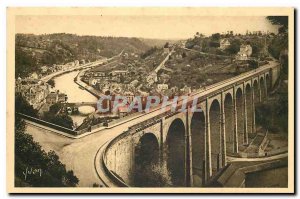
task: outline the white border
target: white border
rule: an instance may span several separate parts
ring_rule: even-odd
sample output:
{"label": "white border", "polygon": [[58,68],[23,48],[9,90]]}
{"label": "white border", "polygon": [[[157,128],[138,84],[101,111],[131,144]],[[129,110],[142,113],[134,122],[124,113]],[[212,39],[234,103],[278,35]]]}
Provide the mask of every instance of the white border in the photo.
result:
{"label": "white border", "polygon": [[[0,3],[0,22],[1,26],[0,37],[0,61],[1,65],[0,70],[0,95],[1,93],[0,104],[1,112],[0,117],[1,127],[0,152],[1,160],[6,160],[6,115],[4,110],[6,110],[6,98],[4,97],[6,94],[6,7],[27,6],[101,6],[202,6],[206,7],[209,6],[226,6],[224,7],[235,6],[239,7],[242,6],[252,6],[282,7],[298,7],[298,0],[280,1],[271,1],[253,0],[249,1],[233,0],[228,1],[220,0],[198,1],[200,0],[186,0],[182,1],[176,0],[160,0],[155,2],[154,0],[139,0],[135,1],[131,0],[106,0],[105,2],[101,1],[96,2],[95,0],[51,0],[47,1],[35,0],[28,0],[24,1],[16,0],[2,0]],[[9,196],[6,192],[6,164],[2,161],[0,172],[0,193],[1,198],[8,198]],[[296,143],[299,143],[299,136],[298,134]],[[299,123],[300,119],[299,118],[294,122]],[[244,195],[241,197],[249,198],[249,196]],[[296,55],[294,56],[299,57],[299,50]],[[297,183],[298,187],[294,187],[299,190],[299,183]],[[51,198],[48,194],[45,198]],[[296,74],[299,76],[299,69]],[[231,194],[226,197],[233,197]],[[295,23],[299,24],[297,19]],[[295,44],[297,48],[299,43]],[[86,196],[78,196],[82,198]],[[108,196],[100,196],[104,198]],[[206,198],[208,196],[200,196]],[[297,28],[298,24],[294,27]],[[296,130],[294,134],[297,134]],[[279,197],[283,197],[280,194]],[[62,197],[66,199],[66,196]],[[128,198],[133,196],[127,196]],[[168,197],[174,197],[173,195]],[[297,112],[299,111],[299,106]],[[29,195],[28,197],[33,197]],[[277,197],[273,195],[272,197]],[[294,146],[297,147],[297,144]]]}

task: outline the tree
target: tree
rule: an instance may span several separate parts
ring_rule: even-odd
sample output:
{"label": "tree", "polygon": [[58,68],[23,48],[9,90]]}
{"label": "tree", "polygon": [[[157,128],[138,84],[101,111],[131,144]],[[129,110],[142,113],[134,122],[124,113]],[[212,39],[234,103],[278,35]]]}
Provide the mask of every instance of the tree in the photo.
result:
{"label": "tree", "polygon": [[209,44],[210,48],[211,47],[217,48],[221,46],[220,45],[219,42],[215,41],[210,41]]}
{"label": "tree", "polygon": [[21,48],[17,46],[15,50],[15,76],[18,77],[26,77],[31,73],[38,70],[37,65],[37,61],[36,57],[28,53]]}
{"label": "tree", "polygon": [[164,48],[168,48],[169,46],[169,42],[166,42],[164,46]]}
{"label": "tree", "polygon": [[[25,123],[20,117],[16,116],[15,125],[15,186],[51,187],[62,187],[71,186],[73,187],[77,185],[79,181],[72,171],[67,171],[65,165],[60,162],[57,154],[53,151],[46,153],[37,142],[34,141],[32,136],[26,133],[25,132]],[[26,171],[31,169],[39,172],[35,173],[32,173],[25,176]]]}
{"label": "tree", "polygon": [[288,31],[288,16],[268,16],[267,19],[274,25],[278,25],[280,26],[278,30],[279,33],[287,33]]}
{"label": "tree", "polygon": [[52,79],[48,80],[47,83],[53,87],[55,87],[55,81]]}
{"label": "tree", "polygon": [[213,33],[211,37],[212,39],[212,40],[216,41],[220,40],[221,35],[219,34],[221,33],[214,33],[214,35]]}
{"label": "tree", "polygon": [[151,48],[145,52],[146,53],[141,54],[141,58],[144,59],[156,52],[156,51],[159,49],[155,46]]}
{"label": "tree", "polygon": [[252,69],[254,69],[258,68],[258,62],[255,60],[248,60],[249,67]]}
{"label": "tree", "polygon": [[230,44],[230,46],[225,50],[230,54],[237,54],[235,53],[239,52],[241,43],[240,40],[236,39],[234,39]]}
{"label": "tree", "polygon": [[268,47],[268,50],[273,57],[277,59],[281,58],[280,57],[281,52],[287,49],[288,49],[288,37],[284,36],[284,37],[277,36],[273,38]]}
{"label": "tree", "polygon": [[44,116],[43,119],[49,122],[66,128],[73,129],[73,121],[71,117],[65,113],[62,113],[57,115],[50,111],[45,113],[44,112]]}
{"label": "tree", "polygon": [[188,39],[185,44],[185,47],[189,49],[192,49],[193,48],[195,44],[194,40],[190,39]]}
{"label": "tree", "polygon": [[253,40],[255,41],[248,41],[247,45],[248,44],[251,45],[252,49],[252,54],[251,56],[255,57],[259,57],[261,52],[262,52],[262,51],[264,47],[263,42],[259,41],[255,40],[257,41]]}
{"label": "tree", "polygon": [[49,109],[49,112],[53,114],[57,114],[58,112],[61,108],[61,104],[60,103],[56,103],[52,105],[51,105]]}
{"label": "tree", "polygon": [[35,109],[34,109],[32,105],[30,105],[22,95],[21,93],[16,93],[15,96],[15,112],[18,113],[22,113],[33,117],[37,117],[38,115],[38,111]]}

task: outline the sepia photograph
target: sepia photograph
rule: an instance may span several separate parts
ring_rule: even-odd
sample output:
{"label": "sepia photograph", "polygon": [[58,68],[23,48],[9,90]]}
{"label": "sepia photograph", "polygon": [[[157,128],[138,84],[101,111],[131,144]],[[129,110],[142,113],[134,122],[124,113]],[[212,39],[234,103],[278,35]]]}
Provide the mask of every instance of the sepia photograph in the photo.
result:
{"label": "sepia photograph", "polygon": [[7,131],[6,135],[7,155],[7,192],[12,193],[294,193],[294,135],[294,8],[215,8],[119,7],[51,8],[7,7]]}

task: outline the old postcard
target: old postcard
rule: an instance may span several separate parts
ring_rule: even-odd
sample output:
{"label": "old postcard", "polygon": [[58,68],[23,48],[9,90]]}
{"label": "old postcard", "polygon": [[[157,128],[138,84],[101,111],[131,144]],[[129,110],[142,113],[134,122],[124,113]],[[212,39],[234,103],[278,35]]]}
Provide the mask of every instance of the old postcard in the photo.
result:
{"label": "old postcard", "polygon": [[294,9],[289,8],[70,8],[7,8],[7,190],[11,193],[294,193]]}

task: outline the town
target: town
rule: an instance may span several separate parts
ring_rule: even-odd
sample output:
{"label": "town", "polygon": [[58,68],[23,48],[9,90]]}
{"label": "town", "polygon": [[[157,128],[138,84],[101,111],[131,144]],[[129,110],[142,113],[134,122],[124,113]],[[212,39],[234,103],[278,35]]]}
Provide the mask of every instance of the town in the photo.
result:
{"label": "town", "polygon": [[[86,127],[92,124],[104,123],[136,113],[135,109],[128,113],[128,106],[136,96],[141,96],[144,108],[147,96],[158,96],[162,99],[166,95],[171,101],[174,96],[187,95],[223,79],[229,78],[258,67],[267,63],[272,59],[268,53],[267,45],[274,38],[274,33],[268,33],[259,31],[253,32],[248,32],[244,35],[238,34],[235,35],[231,30],[226,33],[217,33],[210,36],[205,36],[197,32],[191,39],[171,43],[167,42],[160,47],[154,46],[140,54],[124,50],[124,49],[116,55],[109,58],[101,57],[93,61],[83,59],[71,61],[64,64],[42,65],[38,70],[33,72],[22,78],[17,76],[16,83],[16,93],[20,93],[24,98],[34,109],[38,110],[39,117],[49,120],[49,114],[51,107],[57,107],[54,114],[64,114],[64,112],[71,116],[75,114],[79,114],[78,107],[71,106],[72,101],[68,100],[68,94],[60,90],[55,88],[55,78],[71,71],[78,71],[77,75],[74,79],[74,84],[77,83],[80,89],[85,89],[98,98],[104,95],[108,95],[112,96],[111,100],[102,102],[104,107],[108,107],[109,113],[98,113],[95,109],[91,109],[85,114],[84,119],[64,126],[68,128],[74,129]],[[114,96],[126,96],[128,104],[125,105],[112,112],[112,104],[114,104]],[[49,40],[37,42],[40,49],[45,43],[50,42]],[[61,121],[57,124],[62,124],[65,122]],[[66,115],[67,120],[71,119]]]}
{"label": "town", "polygon": [[[46,24],[56,23],[57,16],[47,16],[47,20],[41,20],[41,16],[21,16],[19,26],[23,26],[14,36],[14,81],[8,83],[14,84],[14,137],[15,159],[14,186],[21,187],[93,187],[95,191],[108,187],[198,187],[200,191],[208,191],[207,187],[230,188],[259,188],[276,187],[285,188],[289,186],[290,174],[291,137],[289,120],[290,54],[293,48],[289,44],[289,21],[287,16],[253,16],[247,16],[175,16],[171,15],[134,17],[123,15],[106,16],[94,15],[87,18],[78,26],[82,16],[74,15],[62,18],[61,24],[67,21],[73,28],[58,29],[54,26],[55,31],[36,32],[32,29],[25,31],[33,20],[39,21],[38,29]],[[34,173],[24,176],[30,169],[42,171],[41,175]],[[111,28],[111,22],[123,24]],[[157,20],[164,19],[163,24]]]}

